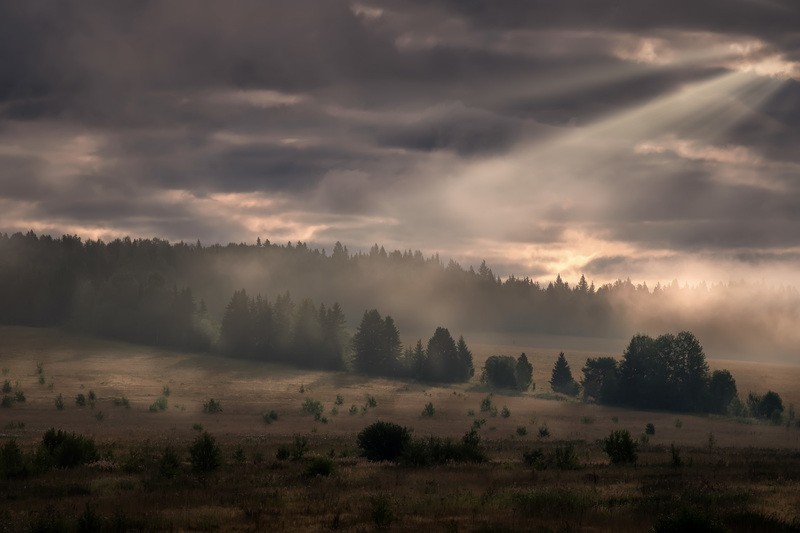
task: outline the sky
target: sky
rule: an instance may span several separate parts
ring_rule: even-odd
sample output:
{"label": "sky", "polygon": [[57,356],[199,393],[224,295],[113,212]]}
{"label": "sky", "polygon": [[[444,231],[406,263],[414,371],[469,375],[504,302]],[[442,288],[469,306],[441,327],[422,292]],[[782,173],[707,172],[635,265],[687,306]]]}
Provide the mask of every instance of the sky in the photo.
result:
{"label": "sky", "polygon": [[476,267],[484,258],[497,274],[575,280],[582,274],[599,283],[627,277],[640,282],[753,280],[800,285],[800,4],[795,0],[592,0],[469,0],[347,1],[331,0],[210,1],[0,0],[0,232],[29,231],[107,239],[126,235],[212,243],[299,240],[330,251],[337,240],[358,251],[379,243],[389,249],[418,249]]}

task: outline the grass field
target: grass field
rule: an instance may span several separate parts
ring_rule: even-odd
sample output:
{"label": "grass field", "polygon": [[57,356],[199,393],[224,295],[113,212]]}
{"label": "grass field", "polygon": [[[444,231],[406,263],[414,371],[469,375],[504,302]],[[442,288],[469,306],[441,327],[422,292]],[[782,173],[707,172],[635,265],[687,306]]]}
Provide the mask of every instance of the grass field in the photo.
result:
{"label": "grass field", "polygon": [[[0,363],[4,377],[25,393],[26,401],[0,410],[0,444],[14,437],[25,450],[32,450],[51,426],[93,437],[109,458],[109,465],[48,472],[27,481],[0,481],[4,498],[0,504],[0,530],[21,531],[48,514],[74,522],[89,502],[110,528],[115,509],[142,523],[117,521],[117,530],[317,530],[331,528],[366,531],[384,525],[375,517],[385,510],[390,516],[389,527],[398,530],[426,527],[447,531],[594,530],[642,531],[673,508],[716,508],[734,531],[767,531],[800,520],[800,429],[724,418],[628,410],[549,399],[547,380],[559,350],[514,344],[473,344],[477,368],[490,354],[526,352],[534,365],[535,391],[524,394],[491,396],[497,410],[508,407],[509,417],[479,411],[481,402],[488,394],[478,383],[441,387],[336,373],[313,371],[74,337],[57,330],[0,327]],[[357,456],[356,433],[379,418],[414,428],[414,435],[462,436],[478,419],[486,419],[479,432],[491,460],[487,464],[416,469],[370,464]],[[217,438],[224,450],[225,464],[212,478],[202,480],[185,471],[176,480],[158,480],[146,467],[140,472],[122,467],[134,456],[153,457],[168,443],[185,452],[201,426]],[[775,390],[789,403],[799,403],[800,366],[710,360],[711,368],[728,368],[737,380],[740,392]],[[642,447],[638,467],[611,467],[598,441],[616,429],[627,429],[637,438],[651,422],[657,430]],[[303,461],[275,461],[275,451],[300,434],[308,439],[311,454],[334,456],[337,473],[325,478],[307,478]],[[580,469],[533,471],[522,463],[522,451],[534,447],[550,450],[572,441],[580,463]],[[587,356],[620,354],[618,352],[565,351],[576,378]],[[302,409],[308,399],[321,402],[327,422],[317,421]],[[671,443],[681,448],[686,467],[675,469],[669,467]],[[97,397],[94,406],[77,407],[75,397],[93,391]],[[211,398],[221,401],[222,413],[203,413],[203,404]],[[149,408],[167,388],[166,410],[151,413]],[[274,409],[278,419],[266,425],[262,415]],[[436,409],[431,418],[420,415],[429,401]],[[60,393],[65,409],[56,410],[55,399]],[[113,403],[125,396],[130,408]],[[547,426],[550,437],[539,437],[541,427]],[[40,383],[37,364],[41,362],[44,383]],[[367,407],[367,397],[374,397],[376,406]]]}

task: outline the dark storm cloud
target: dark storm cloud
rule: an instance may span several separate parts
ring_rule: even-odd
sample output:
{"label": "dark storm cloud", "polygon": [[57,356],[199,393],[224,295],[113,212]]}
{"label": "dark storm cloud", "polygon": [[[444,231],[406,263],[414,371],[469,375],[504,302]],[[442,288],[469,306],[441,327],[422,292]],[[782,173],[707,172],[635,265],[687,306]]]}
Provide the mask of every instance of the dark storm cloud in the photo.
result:
{"label": "dark storm cloud", "polygon": [[[749,264],[781,263],[798,243],[800,203],[796,184],[800,122],[800,82],[788,81],[755,104],[749,94],[723,95],[743,116],[709,140],[701,136],[705,115],[669,132],[653,128],[647,150],[596,147],[607,135],[567,151],[557,141],[595,123],[628,113],[690,85],[727,74],[736,59],[752,63],[779,58],[778,70],[800,57],[800,6],[792,0],[566,1],[454,0],[391,2],[324,0],[151,1],[35,0],[0,3],[0,200],[17,218],[0,217],[0,230],[93,231],[97,236],[128,232],[172,238],[239,242],[256,234],[275,240],[305,238],[328,248],[338,239],[356,249],[376,242],[442,252],[466,262],[491,254],[496,273],[544,274],[562,266],[557,254],[596,258],[584,261],[587,271],[612,276],[659,263],[651,258],[634,263],[630,249],[706,255]],[[627,246],[625,254],[591,247]],[[548,250],[525,256],[525,246]]]}

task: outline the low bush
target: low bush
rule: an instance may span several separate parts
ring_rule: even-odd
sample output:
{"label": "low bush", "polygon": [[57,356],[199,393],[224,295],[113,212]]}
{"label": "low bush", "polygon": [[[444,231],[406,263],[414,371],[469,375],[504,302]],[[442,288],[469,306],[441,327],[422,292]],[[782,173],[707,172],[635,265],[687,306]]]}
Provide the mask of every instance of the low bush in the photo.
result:
{"label": "low bush", "polygon": [[265,424],[270,424],[278,419],[278,415],[277,411],[274,410],[273,409],[263,415],[263,420]]}
{"label": "low bush", "polygon": [[203,412],[211,414],[218,413],[222,412],[221,402],[212,398],[203,404]]}
{"label": "low bush", "polygon": [[190,454],[190,460],[193,470],[198,473],[202,474],[211,472],[215,470],[221,465],[222,459],[221,451],[214,438],[208,432],[204,432],[195,439],[189,450]]}
{"label": "low bush", "polygon": [[435,409],[432,403],[433,402],[428,402],[423,409],[421,415],[423,417],[430,417],[434,416],[435,412]]}
{"label": "low bush", "polygon": [[315,420],[319,421],[324,413],[324,407],[321,402],[317,400],[313,400],[307,397],[303,404],[302,409],[304,413],[309,414],[313,416]]}
{"label": "low bush", "polygon": [[128,398],[124,396],[120,396],[122,397],[117,397],[112,400],[113,405],[119,407],[130,408],[130,404]]}
{"label": "low bush", "polygon": [[360,448],[362,455],[371,461],[393,461],[398,459],[411,439],[409,429],[400,425],[388,422],[378,421],[364,428],[357,436],[358,447]]}
{"label": "low bush", "polygon": [[168,405],[167,397],[161,396],[156,399],[154,403],[149,406],[149,412],[156,412],[165,411]]}
{"label": "low bush", "polygon": [[11,395],[5,394],[0,401],[0,406],[1,406],[5,408],[9,408],[13,406],[14,400],[14,399]]}
{"label": "low bush", "polygon": [[527,428],[524,426],[518,426],[516,429],[516,433],[517,435],[522,437],[527,435]]}
{"label": "low bush", "polygon": [[509,418],[511,414],[510,411],[507,406],[503,406],[500,413],[503,418]]}
{"label": "low bush", "polygon": [[625,430],[614,430],[603,442],[603,446],[604,450],[613,464],[631,463],[635,464],[638,458],[637,449],[637,445],[631,437],[629,431]]}
{"label": "low bush", "polygon": [[57,410],[62,410],[66,407],[65,406],[62,394],[60,394],[54,399],[55,406]]}
{"label": "low bush", "polygon": [[3,394],[9,394],[11,393],[13,389],[10,380],[6,379],[3,383],[2,388],[1,390]]}
{"label": "low bush", "polygon": [[78,407],[85,407],[87,403],[87,399],[83,393],[78,393],[75,398],[75,402]]}
{"label": "low bush", "polygon": [[159,473],[161,477],[169,479],[173,478],[180,472],[181,462],[176,450],[171,445],[164,448],[159,461]]}
{"label": "low bush", "polygon": [[40,447],[40,457],[44,458],[47,465],[59,468],[72,468],[96,460],[99,456],[93,439],[73,433],[69,433],[52,428],[44,434]]}
{"label": "low bush", "polygon": [[648,435],[654,435],[655,433],[655,428],[654,424],[650,423],[647,423],[645,429],[645,433]]}
{"label": "low bush", "polygon": [[310,458],[304,473],[308,477],[327,477],[335,473],[336,466],[333,460],[328,457],[320,456],[315,456]]}
{"label": "low bush", "polygon": [[11,439],[0,448],[0,478],[11,479],[17,479],[26,477],[29,472],[28,461],[17,444],[15,439]]}

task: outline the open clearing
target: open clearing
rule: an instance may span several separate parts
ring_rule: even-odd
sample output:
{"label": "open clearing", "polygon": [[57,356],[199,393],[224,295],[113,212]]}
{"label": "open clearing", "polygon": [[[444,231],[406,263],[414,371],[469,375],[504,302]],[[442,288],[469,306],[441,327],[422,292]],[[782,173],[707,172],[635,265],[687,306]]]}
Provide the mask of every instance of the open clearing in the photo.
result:
{"label": "open clearing", "polygon": [[[480,403],[489,393],[477,382],[445,387],[317,371],[75,337],[58,330],[5,327],[0,328],[0,362],[5,378],[25,392],[26,401],[0,410],[0,444],[12,437],[30,451],[50,426],[91,436],[119,463],[140,446],[154,454],[169,443],[186,452],[199,424],[222,443],[226,464],[214,478],[202,481],[187,473],[168,483],[113,467],[108,471],[85,467],[70,471],[52,471],[22,485],[14,481],[1,481],[6,498],[0,504],[1,530],[17,531],[50,512],[74,521],[89,501],[108,521],[115,511],[148,517],[143,524],[116,529],[219,530],[371,530],[378,525],[375,512],[385,504],[390,510],[390,527],[400,530],[423,527],[452,531],[498,527],[502,530],[594,530],[641,531],[680,503],[716,508],[733,522],[758,524],[742,531],[770,531],[776,523],[787,527],[800,516],[800,429],[715,417],[627,410],[551,399],[547,379],[559,350],[516,345],[473,344],[477,370],[489,354],[526,352],[534,365],[535,391],[524,394],[494,394],[491,400],[498,411],[507,406],[510,417],[480,411]],[[489,455],[489,464],[413,469],[371,464],[357,457],[355,434],[379,418],[412,427],[416,436],[461,437],[477,419],[487,419],[479,431]],[[787,404],[799,402],[800,366],[710,360],[711,368],[728,368],[737,380],[740,392],[776,390]],[[657,429],[640,451],[639,467],[611,467],[598,441],[615,429],[627,429],[637,438],[649,422]],[[291,443],[295,435],[307,436],[311,453],[336,456],[337,473],[330,478],[307,479],[301,463],[274,461],[277,447]],[[533,471],[522,463],[521,452],[533,446],[551,450],[567,441],[575,443],[580,469]],[[586,357],[618,353],[564,350],[577,379]],[[308,398],[322,402],[326,422],[317,421],[301,408]],[[669,467],[671,443],[680,447],[687,466],[677,470]],[[148,409],[167,386],[170,391],[165,411],[151,413]],[[74,398],[91,390],[98,396],[94,407],[77,407]],[[211,398],[221,402],[223,413],[206,414],[201,406]],[[278,420],[265,425],[262,414],[275,409]],[[428,401],[436,407],[433,417],[420,416]],[[127,397],[131,408],[114,405],[114,398]],[[236,447],[245,452],[243,462],[231,459]],[[66,408],[57,411],[54,400],[61,393]],[[37,361],[43,364],[44,384],[39,384]],[[749,517],[729,518],[746,509]],[[551,436],[538,436],[544,425]],[[370,395],[378,404],[366,408]]]}

